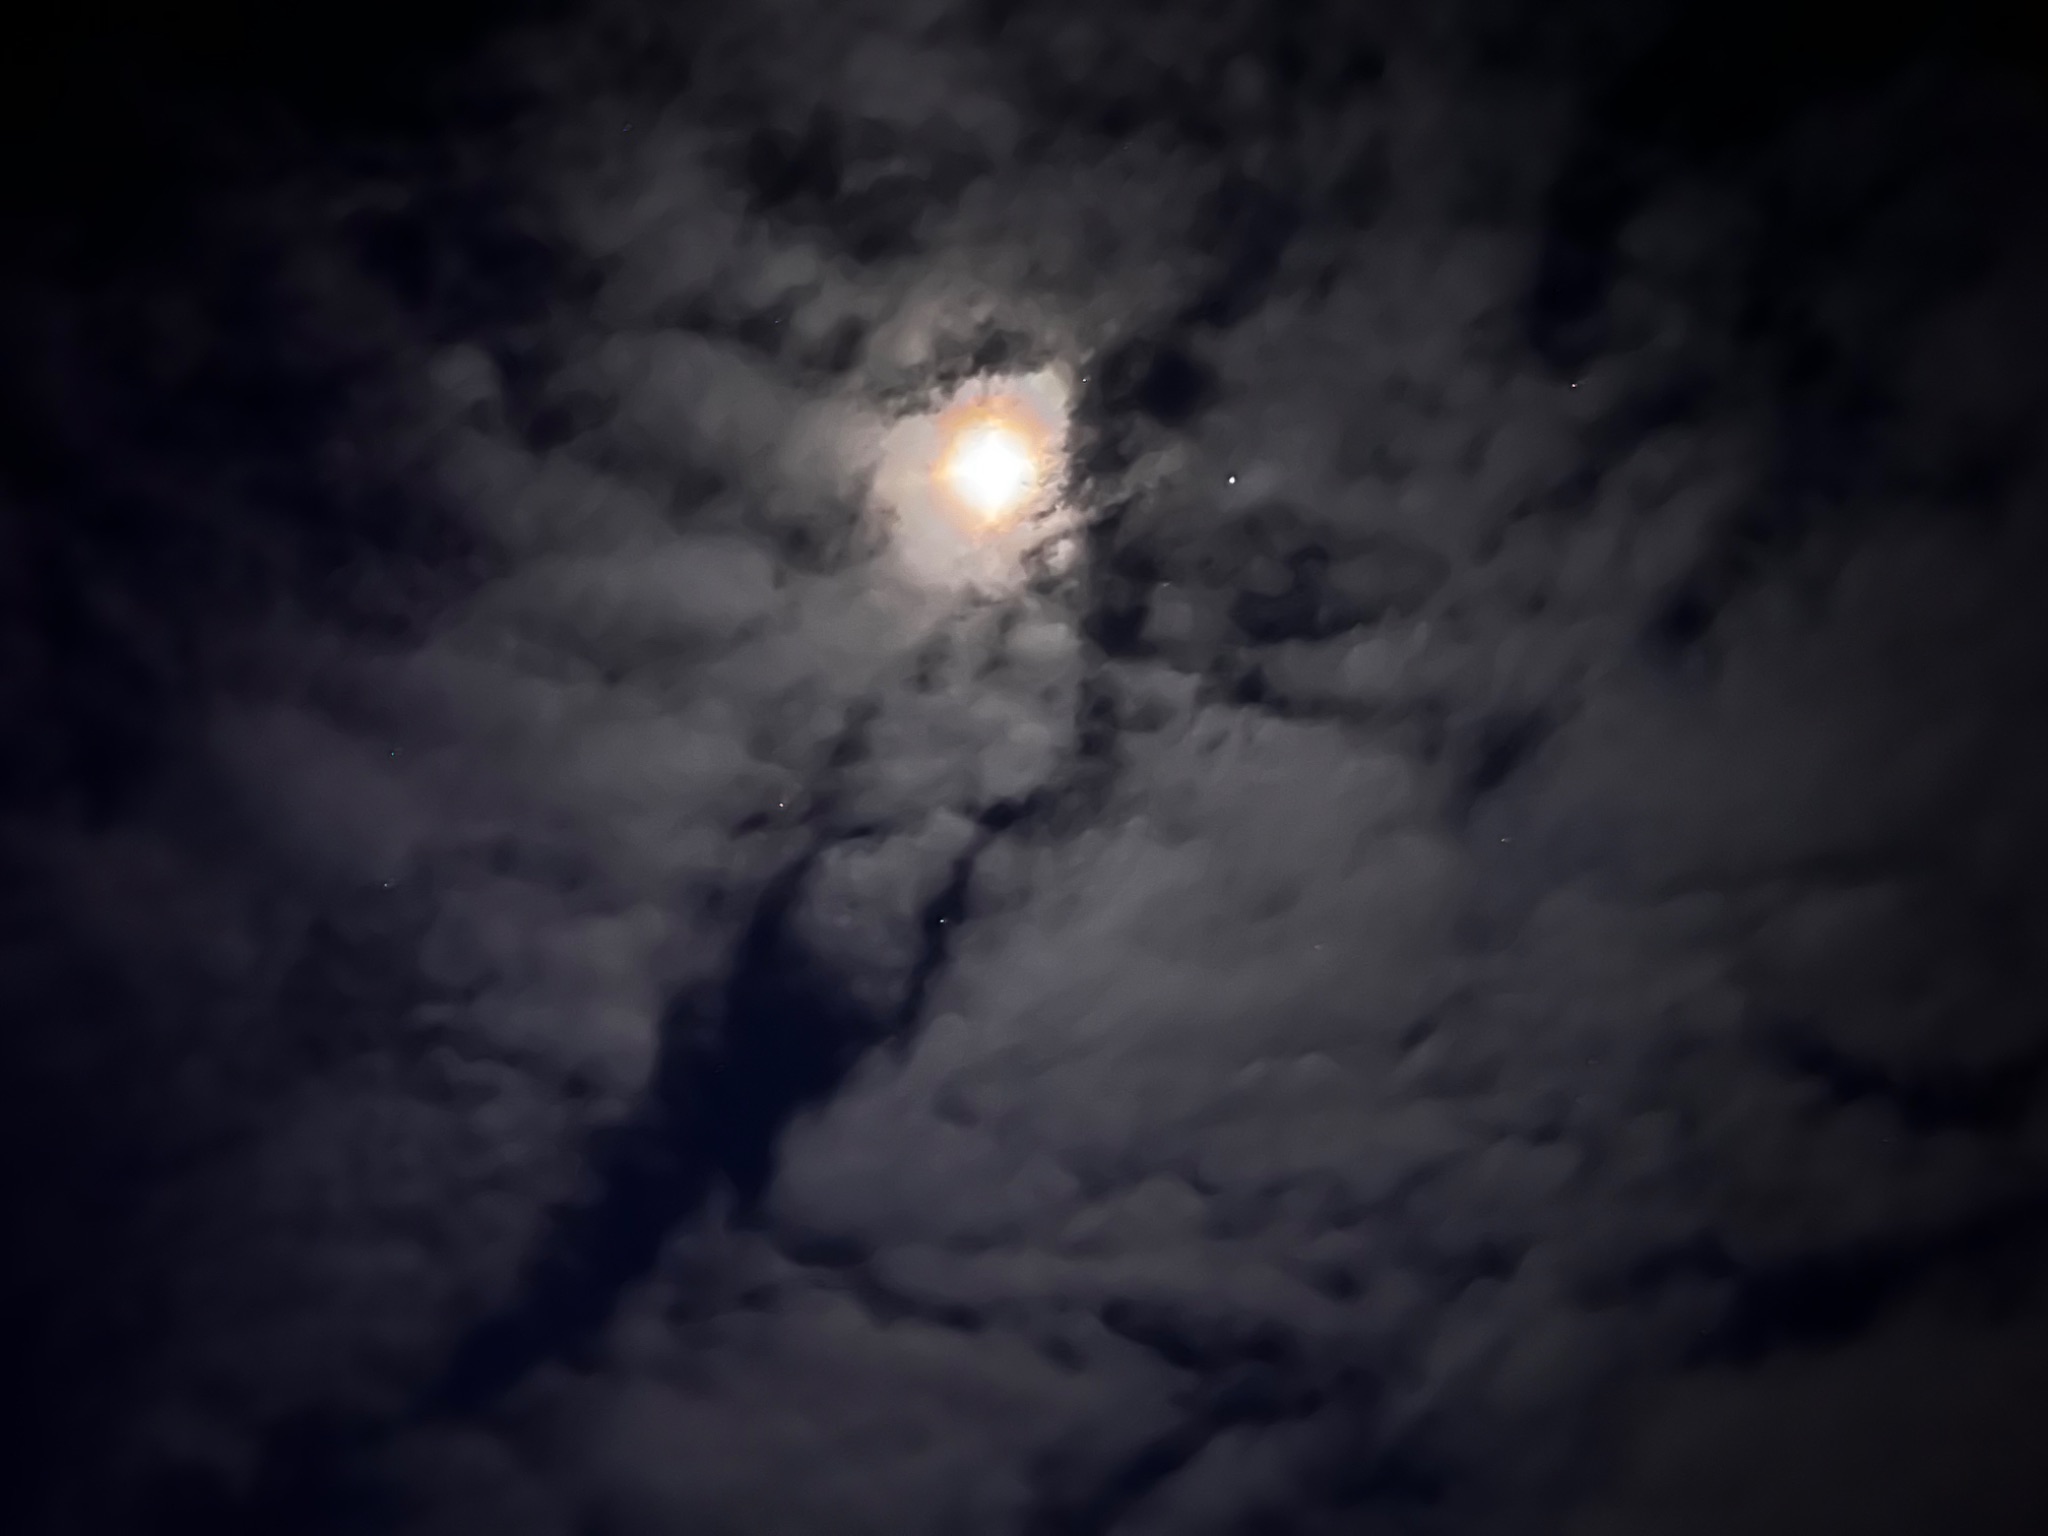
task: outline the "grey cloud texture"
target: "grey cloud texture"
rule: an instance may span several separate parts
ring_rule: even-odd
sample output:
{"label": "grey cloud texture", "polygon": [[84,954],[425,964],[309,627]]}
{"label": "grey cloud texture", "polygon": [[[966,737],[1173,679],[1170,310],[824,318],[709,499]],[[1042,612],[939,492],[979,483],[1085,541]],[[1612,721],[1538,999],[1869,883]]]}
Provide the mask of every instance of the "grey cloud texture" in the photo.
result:
{"label": "grey cloud texture", "polygon": [[[99,830],[17,829],[80,941],[142,999],[125,1029],[178,1069],[139,1123],[153,1170],[119,1251],[149,1256],[161,1334],[108,1425],[117,1489],[347,1530],[1094,1532],[1694,1530],[1728,1464],[1761,1469],[1722,1522],[1790,1530],[1842,1478],[1885,1466],[1975,1371],[2017,1405],[1991,1269],[2028,1295],[2044,1195],[2041,637],[2039,226],[2010,202],[2043,150],[2038,110],[1930,69],[1704,159],[1599,114],[1647,26],[1597,14],[1557,30],[1333,12],[1291,31],[1263,10],[787,6],[715,24],[630,6],[514,45],[495,65],[528,91],[518,128],[457,137],[456,159],[544,260],[539,302],[500,316],[393,258],[381,218],[444,254],[475,221],[404,183],[319,192],[323,218],[282,234],[318,350],[380,359],[320,430],[324,484],[394,487],[445,515],[461,560],[402,549],[386,565],[462,568],[384,629],[314,608],[214,626],[259,661],[202,690],[176,769]],[[991,595],[920,584],[868,490],[886,426],[971,374],[1070,369],[1076,549]],[[418,1407],[489,1317],[540,1331],[509,1380],[452,1414]],[[1964,1474],[1916,1463],[1896,1507],[2029,1470],[1996,1444]],[[757,1202],[734,1190],[759,1132],[774,1160]],[[1593,216],[1563,192],[1622,160]]]}

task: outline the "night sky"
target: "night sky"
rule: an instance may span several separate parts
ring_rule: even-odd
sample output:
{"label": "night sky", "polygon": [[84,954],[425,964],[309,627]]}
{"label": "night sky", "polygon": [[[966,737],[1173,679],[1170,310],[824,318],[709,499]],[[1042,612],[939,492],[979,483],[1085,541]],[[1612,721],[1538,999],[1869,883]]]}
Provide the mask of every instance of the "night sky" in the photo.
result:
{"label": "night sky", "polygon": [[[1994,7],[1579,0],[838,0],[63,7],[0,43],[0,1529],[63,1536],[2037,1536],[2048,1505],[2048,28]],[[1024,424],[1017,493],[960,491],[965,423]]]}

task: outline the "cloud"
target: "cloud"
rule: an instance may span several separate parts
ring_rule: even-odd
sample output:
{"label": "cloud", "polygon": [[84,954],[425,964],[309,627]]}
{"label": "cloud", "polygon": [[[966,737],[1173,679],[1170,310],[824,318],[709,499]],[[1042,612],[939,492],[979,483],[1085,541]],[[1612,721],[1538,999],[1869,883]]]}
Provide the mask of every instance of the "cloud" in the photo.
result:
{"label": "cloud", "polygon": [[[134,470],[69,469],[28,529],[134,482],[203,568],[313,571],[273,603],[220,604],[156,575],[118,518],[45,572],[78,611],[51,617],[48,724],[80,763],[151,741],[92,808],[28,806],[9,822],[61,938],[18,950],[28,1079],[126,1129],[137,1166],[87,1265],[92,1308],[137,1275],[153,1341],[117,1368],[105,1523],[154,1498],[289,1527],[361,1493],[406,1528],[792,1531],[1524,1530],[1693,1518],[1699,1483],[1765,1454],[1741,1429],[1756,1407],[1949,1392],[1951,1349],[2005,1381],[1984,1335],[1911,1309],[2003,1263],[2027,1290],[2041,1198],[2039,671],[2030,240],[1975,171],[1989,124],[2038,149],[2038,123],[1934,74],[1703,158],[1598,104],[1643,39],[1595,13],[1524,68],[1490,57],[1510,22],[1026,7],[1009,13],[787,5],[706,28],[625,6],[560,24],[492,64],[528,94],[512,130],[451,118],[450,162],[232,208],[290,271],[277,335],[173,274],[132,299],[139,331],[214,305],[189,451],[164,446],[118,402],[162,387],[113,345],[55,350],[90,386],[52,400],[69,441],[132,444]],[[886,454],[903,421],[986,376],[1072,379],[1066,545],[1003,557],[965,586],[912,557]],[[1851,183],[1931,122],[1957,130],[1891,193]],[[1926,206],[1973,232],[1952,264],[1915,243]],[[1614,1461],[1616,1404],[1653,1404],[1633,1460]],[[1781,1477],[1784,1509],[1869,1451]],[[287,401],[264,418],[239,369]]]}

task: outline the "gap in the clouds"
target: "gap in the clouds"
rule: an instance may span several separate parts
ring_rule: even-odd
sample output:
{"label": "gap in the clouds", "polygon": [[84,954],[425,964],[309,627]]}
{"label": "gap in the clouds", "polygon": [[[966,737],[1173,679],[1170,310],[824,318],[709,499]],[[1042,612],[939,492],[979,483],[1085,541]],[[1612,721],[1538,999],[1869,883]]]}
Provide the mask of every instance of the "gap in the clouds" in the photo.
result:
{"label": "gap in the clouds", "polygon": [[918,949],[898,1003],[884,1016],[867,1009],[797,935],[796,912],[826,842],[789,866],[761,894],[717,996],[694,990],[672,1001],[661,1020],[659,1060],[641,1104],[592,1148],[590,1192],[561,1212],[539,1242],[521,1290],[504,1310],[480,1323],[462,1341],[423,1405],[430,1414],[480,1412],[546,1360],[574,1359],[594,1344],[628,1287],[652,1272],[672,1235],[721,1193],[731,1199],[733,1221],[753,1223],[773,1177],[777,1142],[794,1117],[831,1097],[865,1053],[913,1030],[964,918],[973,865],[996,823],[1014,823],[1025,809],[999,806],[919,915]]}
{"label": "gap in the clouds", "polygon": [[1118,344],[1095,361],[1088,371],[1091,388],[1085,391],[1075,414],[1096,418],[1135,412],[1166,428],[1184,428],[1216,402],[1220,385],[1212,366],[1199,355],[1186,337],[1170,333],[1162,335],[1138,335]]}

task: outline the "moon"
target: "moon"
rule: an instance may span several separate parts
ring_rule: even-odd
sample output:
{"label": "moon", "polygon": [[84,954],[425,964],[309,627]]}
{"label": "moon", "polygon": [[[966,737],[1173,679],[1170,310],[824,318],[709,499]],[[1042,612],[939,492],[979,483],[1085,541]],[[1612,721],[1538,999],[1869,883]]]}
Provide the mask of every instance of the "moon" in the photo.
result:
{"label": "moon", "polygon": [[1024,553],[1060,532],[1069,390],[1063,375],[1049,370],[1027,375],[982,378],[969,382],[932,410],[901,419],[886,433],[875,480],[876,494],[894,516],[897,551],[919,581],[949,587],[1004,587],[1021,578]]}
{"label": "moon", "polygon": [[1041,465],[1025,434],[1006,421],[991,418],[957,429],[938,470],[946,489],[986,523],[1009,519],[1027,500],[1038,483]]}

